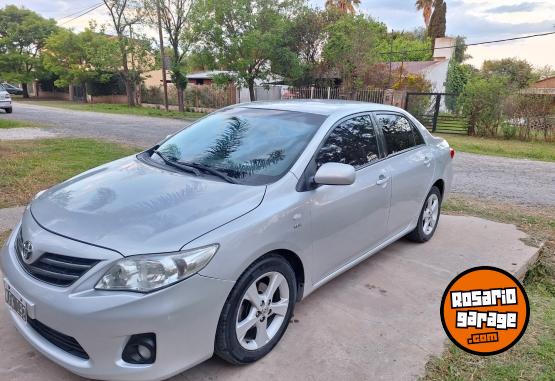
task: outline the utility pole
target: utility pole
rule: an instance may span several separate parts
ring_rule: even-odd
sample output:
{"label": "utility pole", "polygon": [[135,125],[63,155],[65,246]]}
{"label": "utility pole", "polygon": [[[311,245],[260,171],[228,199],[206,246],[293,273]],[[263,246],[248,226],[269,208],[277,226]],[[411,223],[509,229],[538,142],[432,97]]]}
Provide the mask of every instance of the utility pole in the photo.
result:
{"label": "utility pole", "polygon": [[159,34],[161,56],[162,68],[162,76],[164,92],[164,102],[165,110],[169,112],[168,97],[168,93],[166,73],[166,64],[164,48],[163,39],[162,27],[160,11],[160,0],[156,0],[157,10],[157,14]]}

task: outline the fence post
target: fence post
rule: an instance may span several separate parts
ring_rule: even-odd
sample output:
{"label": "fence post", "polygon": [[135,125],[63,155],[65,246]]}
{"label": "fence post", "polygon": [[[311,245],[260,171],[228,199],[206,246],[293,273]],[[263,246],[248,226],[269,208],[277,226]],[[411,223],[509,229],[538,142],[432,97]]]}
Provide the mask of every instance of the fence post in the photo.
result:
{"label": "fence post", "polygon": [[311,86],[310,91],[310,99],[313,99],[314,93],[314,86]]}
{"label": "fence post", "polygon": [[328,86],[327,91],[327,99],[330,99],[331,97],[331,87]]}
{"label": "fence post", "polygon": [[435,103],[433,119],[432,124],[432,132],[436,132],[437,127],[437,123],[439,112],[440,107],[441,95],[439,94],[437,94]]}

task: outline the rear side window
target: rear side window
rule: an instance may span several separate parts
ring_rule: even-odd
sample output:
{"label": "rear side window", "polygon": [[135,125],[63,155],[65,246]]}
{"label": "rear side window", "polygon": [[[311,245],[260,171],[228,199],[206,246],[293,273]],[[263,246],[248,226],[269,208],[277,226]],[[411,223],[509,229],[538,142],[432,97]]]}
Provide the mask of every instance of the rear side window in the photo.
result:
{"label": "rear side window", "polygon": [[415,143],[417,146],[420,145],[425,144],[425,141],[421,133],[418,128],[413,125],[414,126],[412,126],[415,138]]}
{"label": "rear side window", "polygon": [[408,149],[422,143],[416,142],[414,130],[412,126],[406,118],[400,115],[392,114],[378,114],[377,117],[379,125],[383,132],[387,148],[388,154],[389,155]]}
{"label": "rear side window", "polygon": [[371,162],[379,159],[379,152],[376,132],[372,123],[372,118],[368,115],[353,117],[337,125],[326,140],[319,152],[316,161],[319,168],[323,163],[333,162],[347,164],[359,168]]}

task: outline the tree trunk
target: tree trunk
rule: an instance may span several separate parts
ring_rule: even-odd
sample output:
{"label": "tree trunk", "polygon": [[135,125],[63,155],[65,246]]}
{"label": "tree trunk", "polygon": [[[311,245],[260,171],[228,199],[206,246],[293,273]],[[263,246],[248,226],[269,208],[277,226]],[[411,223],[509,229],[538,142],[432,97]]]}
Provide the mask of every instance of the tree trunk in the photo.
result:
{"label": "tree trunk", "polygon": [[249,80],[248,83],[249,93],[250,97],[250,101],[252,102],[256,101],[256,96],[254,86],[254,80]]}
{"label": "tree trunk", "polygon": [[23,97],[24,98],[29,98],[28,86],[27,83],[22,83],[21,86],[22,86],[23,94],[22,93]]}
{"label": "tree trunk", "polygon": [[122,48],[123,72],[123,77],[125,84],[126,94],[127,96],[128,106],[131,107],[135,106],[135,101],[134,86],[132,82],[134,80],[130,76],[126,51]]}
{"label": "tree trunk", "polygon": [[87,84],[85,81],[82,85],[83,91],[83,99],[84,103],[89,103],[88,100],[88,95],[87,97],[88,92],[87,88]]}
{"label": "tree trunk", "polygon": [[180,112],[184,112],[185,110],[184,93],[184,89],[180,86],[178,86],[177,89],[177,94],[178,108]]}

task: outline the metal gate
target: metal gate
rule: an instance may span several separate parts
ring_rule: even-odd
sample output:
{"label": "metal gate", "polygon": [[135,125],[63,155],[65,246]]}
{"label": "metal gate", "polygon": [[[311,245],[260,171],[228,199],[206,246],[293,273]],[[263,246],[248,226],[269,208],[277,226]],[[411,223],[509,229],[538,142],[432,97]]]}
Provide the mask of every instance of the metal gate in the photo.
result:
{"label": "metal gate", "polygon": [[468,122],[457,110],[458,95],[446,93],[407,93],[405,105],[405,109],[415,117],[427,128],[432,132],[458,134],[468,134]]}

